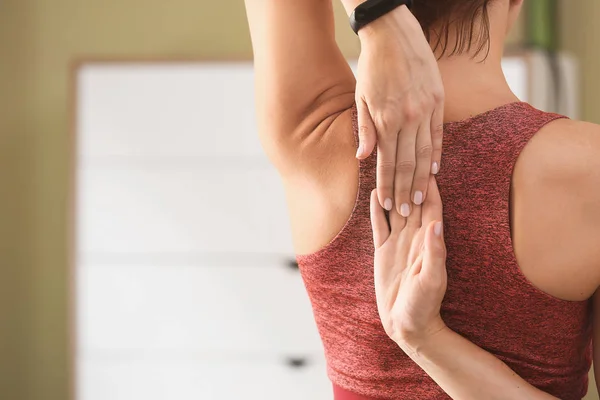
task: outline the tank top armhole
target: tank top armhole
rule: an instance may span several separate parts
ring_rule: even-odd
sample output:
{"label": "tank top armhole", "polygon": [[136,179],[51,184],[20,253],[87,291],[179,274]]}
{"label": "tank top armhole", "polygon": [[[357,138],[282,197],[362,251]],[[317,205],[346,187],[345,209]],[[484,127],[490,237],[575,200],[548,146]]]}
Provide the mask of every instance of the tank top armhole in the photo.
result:
{"label": "tank top armhole", "polygon": [[588,302],[588,300],[580,301],[571,301],[558,298],[548,293],[534,285],[522,270],[518,262],[514,248],[514,244],[512,236],[512,225],[510,219],[512,181],[516,164],[522,153],[531,140],[545,127],[552,122],[563,119],[569,119],[568,117],[558,114],[545,112],[536,109],[529,105],[526,105],[533,111],[537,113],[537,120],[532,123],[536,126],[519,145],[509,161],[507,178],[509,190],[505,200],[507,205],[506,213],[503,217],[505,220],[508,228],[508,232],[506,232],[508,249],[506,249],[510,254],[513,260],[512,267],[514,276],[519,282],[543,297],[549,300],[565,304],[583,304]]}
{"label": "tank top armhole", "polygon": [[[363,160],[359,160],[358,165],[359,170],[358,179],[358,187],[353,208],[346,222],[340,230],[329,243],[313,253],[295,255],[298,263],[309,262],[324,255],[334,250],[341,238],[348,236],[349,231],[357,224],[357,220],[362,217],[357,210],[361,209],[365,206],[369,208],[370,196],[371,191],[375,188],[376,156],[376,148],[369,157]],[[353,104],[351,111],[351,126],[352,132],[355,142],[355,148],[358,149],[359,143],[357,111],[356,104]]]}

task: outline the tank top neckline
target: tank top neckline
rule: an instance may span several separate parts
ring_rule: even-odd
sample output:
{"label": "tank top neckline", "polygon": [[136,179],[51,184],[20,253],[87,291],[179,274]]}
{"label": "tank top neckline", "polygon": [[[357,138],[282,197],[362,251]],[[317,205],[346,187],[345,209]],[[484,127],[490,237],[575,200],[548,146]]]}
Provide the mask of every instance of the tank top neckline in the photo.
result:
{"label": "tank top neckline", "polygon": [[493,108],[460,120],[444,122],[444,128],[452,128],[476,122],[488,118],[494,114],[506,111],[513,108],[533,108],[529,103],[521,101],[513,101],[498,106]]}
{"label": "tank top neckline", "polygon": [[[320,257],[330,252],[336,243],[353,222],[355,218],[359,200],[364,193],[361,187],[365,170],[364,165],[369,162],[374,163],[376,156],[376,150],[369,158],[359,161],[359,171],[358,188],[355,201],[354,206],[350,215],[339,232],[324,246],[317,250],[311,253],[300,254],[296,254],[296,258],[298,262],[308,261],[315,258]],[[527,103],[520,101],[515,101],[504,104],[494,108],[461,120],[453,121],[444,123],[444,129],[453,129],[488,118],[497,113],[504,112],[514,107],[534,108]],[[352,117],[353,130],[356,130],[356,106],[352,106]],[[358,143],[357,139],[355,144],[358,149]]]}

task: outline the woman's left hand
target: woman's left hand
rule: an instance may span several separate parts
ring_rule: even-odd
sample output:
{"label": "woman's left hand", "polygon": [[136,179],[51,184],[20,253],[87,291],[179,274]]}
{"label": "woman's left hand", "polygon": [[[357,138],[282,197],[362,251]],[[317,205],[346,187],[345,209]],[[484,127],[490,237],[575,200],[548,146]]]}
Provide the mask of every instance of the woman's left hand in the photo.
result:
{"label": "woman's left hand", "polygon": [[440,309],[447,285],[447,276],[445,264],[446,252],[442,229],[442,203],[435,178],[431,176],[428,191],[429,195],[423,206],[415,206],[414,211],[408,218],[401,217],[394,209],[389,214],[389,222],[374,190],[371,196],[371,217],[375,248],[374,272],[378,310],[386,333],[401,347],[405,344],[413,344],[444,329],[445,325],[440,316]]}

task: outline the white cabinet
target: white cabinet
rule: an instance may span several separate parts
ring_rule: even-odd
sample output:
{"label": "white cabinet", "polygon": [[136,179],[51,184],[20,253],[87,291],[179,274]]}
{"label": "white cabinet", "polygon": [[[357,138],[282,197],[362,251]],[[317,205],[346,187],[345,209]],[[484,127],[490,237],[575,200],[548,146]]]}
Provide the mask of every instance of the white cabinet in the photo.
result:
{"label": "white cabinet", "polygon": [[331,399],[331,386],[326,376],[322,347],[299,271],[289,265],[294,260],[288,216],[281,181],[262,152],[256,131],[252,68],[250,63],[174,63],[118,64],[85,65],[77,75],[76,267],[77,400],[230,400]]}

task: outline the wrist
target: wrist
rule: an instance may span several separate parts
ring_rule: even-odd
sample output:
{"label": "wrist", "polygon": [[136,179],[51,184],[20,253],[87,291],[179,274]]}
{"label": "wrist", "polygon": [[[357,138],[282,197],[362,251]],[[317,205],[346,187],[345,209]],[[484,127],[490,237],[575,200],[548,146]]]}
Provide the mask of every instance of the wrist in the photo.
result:
{"label": "wrist", "polygon": [[403,351],[412,358],[416,357],[420,354],[426,353],[429,348],[434,348],[439,345],[439,343],[443,341],[445,336],[453,333],[439,317],[439,320],[435,321],[431,326],[424,330],[417,332],[402,332],[399,338],[396,342]]}
{"label": "wrist", "polygon": [[404,5],[402,5],[364,26],[358,31],[358,35],[361,41],[362,42],[369,41],[382,35],[389,38],[392,35],[396,36],[401,35],[409,35],[414,32],[415,24],[418,26],[420,32],[420,26],[411,11]]}

